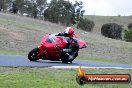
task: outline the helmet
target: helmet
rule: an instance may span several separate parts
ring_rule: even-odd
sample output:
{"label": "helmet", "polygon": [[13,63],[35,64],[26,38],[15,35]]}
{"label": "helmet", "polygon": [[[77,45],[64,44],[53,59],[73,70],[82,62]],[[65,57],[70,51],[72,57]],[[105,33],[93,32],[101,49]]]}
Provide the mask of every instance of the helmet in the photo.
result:
{"label": "helmet", "polygon": [[69,35],[69,37],[72,37],[74,34],[74,29],[71,27],[67,27],[64,31],[65,34]]}

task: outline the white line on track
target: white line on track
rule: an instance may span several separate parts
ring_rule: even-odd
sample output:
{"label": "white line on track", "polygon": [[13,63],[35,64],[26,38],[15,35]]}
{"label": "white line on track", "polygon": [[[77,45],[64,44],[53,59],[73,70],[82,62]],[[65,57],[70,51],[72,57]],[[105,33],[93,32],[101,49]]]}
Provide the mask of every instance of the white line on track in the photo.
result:
{"label": "white line on track", "polygon": [[[118,67],[92,67],[82,66],[82,68],[89,68],[102,69],[132,69],[132,68],[128,68]],[[57,68],[57,69],[61,68],[70,69],[75,69],[80,67],[78,66],[52,66],[47,68]]]}

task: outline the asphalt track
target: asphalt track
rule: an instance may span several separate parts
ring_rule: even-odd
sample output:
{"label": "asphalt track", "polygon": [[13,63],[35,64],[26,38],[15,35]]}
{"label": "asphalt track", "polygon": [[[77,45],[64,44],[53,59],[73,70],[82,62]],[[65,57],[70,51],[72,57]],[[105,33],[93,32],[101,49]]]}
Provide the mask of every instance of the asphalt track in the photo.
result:
{"label": "asphalt track", "polygon": [[132,65],[124,64],[118,64],[103,62],[88,61],[78,60],[74,60],[72,64],[65,64],[60,62],[62,61],[49,61],[45,60],[33,61],[29,61],[26,56],[21,56],[5,55],[0,55],[0,66],[9,67],[27,67],[25,66],[30,67],[47,67],[60,66],[58,67],[63,66],[78,66],[82,65],[80,66],[93,67],[115,67],[128,68],[132,68]]}

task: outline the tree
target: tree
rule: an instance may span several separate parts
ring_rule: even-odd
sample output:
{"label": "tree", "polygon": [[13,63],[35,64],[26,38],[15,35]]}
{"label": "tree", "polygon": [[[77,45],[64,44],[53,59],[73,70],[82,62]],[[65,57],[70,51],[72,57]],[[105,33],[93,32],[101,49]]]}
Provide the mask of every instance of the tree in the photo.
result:
{"label": "tree", "polygon": [[70,26],[71,24],[75,24],[77,20],[78,21],[81,15],[82,16],[83,16],[84,10],[82,11],[81,9],[83,8],[82,3],[83,2],[77,2],[77,0],[75,4],[72,4],[71,2],[63,0],[52,0],[47,9],[45,10],[44,15],[45,20],[46,20],[50,21],[54,23],[60,23],[66,26]]}
{"label": "tree", "polygon": [[36,0],[37,5],[38,13],[39,16],[43,15],[45,8],[46,10],[47,4],[47,0]]}
{"label": "tree", "polygon": [[11,9],[13,13],[16,9],[17,7],[17,9],[19,12],[19,13],[23,15],[25,13],[29,16],[34,18],[38,18],[36,17],[39,16],[43,14],[44,10],[45,9],[47,4],[47,0],[15,0],[11,2],[12,4],[12,9]]}
{"label": "tree", "polygon": [[85,12],[85,10],[83,10],[83,2],[81,1],[75,1],[74,7],[75,9],[75,17],[76,21],[79,21],[81,16],[82,18],[83,16],[83,15]]}
{"label": "tree", "polygon": [[18,9],[16,2],[14,1],[12,4],[12,11],[11,12],[15,14],[17,13]]}
{"label": "tree", "polygon": [[48,7],[45,11],[44,14],[45,20],[47,20],[54,23],[58,23],[58,16],[59,18],[58,12],[59,14],[57,4],[57,0],[52,0]]}
{"label": "tree", "polygon": [[38,12],[36,2],[33,0],[29,1],[26,1],[26,5],[25,3],[26,8],[26,12],[28,15],[29,16],[35,18],[37,18],[37,14]]}
{"label": "tree", "polygon": [[72,4],[68,1],[60,0],[56,1],[58,0],[52,0],[50,4],[49,5],[49,6],[44,13],[45,20],[51,21],[51,22],[55,23],[59,23],[59,22],[63,24],[69,25],[69,24],[73,10],[72,12],[73,7],[72,9]]}
{"label": "tree", "polygon": [[4,0],[0,0],[0,12],[4,7]]}
{"label": "tree", "polygon": [[0,0],[0,11],[6,11],[10,2],[12,1],[10,0]]}
{"label": "tree", "polygon": [[45,9],[47,4],[47,0],[29,0],[31,1],[27,1],[26,8],[27,6],[27,12],[31,17],[36,18],[37,18],[38,14],[39,16],[43,14],[44,9]]}

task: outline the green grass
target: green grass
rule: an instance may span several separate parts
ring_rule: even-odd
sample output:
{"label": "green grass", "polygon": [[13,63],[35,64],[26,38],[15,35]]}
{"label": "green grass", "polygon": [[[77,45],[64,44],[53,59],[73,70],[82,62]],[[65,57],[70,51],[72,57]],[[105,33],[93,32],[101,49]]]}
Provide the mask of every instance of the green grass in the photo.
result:
{"label": "green grass", "polygon": [[110,59],[107,59],[94,57],[81,56],[76,57],[81,60],[96,61],[103,62],[112,62],[110,63],[114,62]]}
{"label": "green grass", "polygon": [[99,24],[109,23],[113,23],[111,22],[117,23],[121,25],[125,25],[126,27],[130,22],[131,24],[131,21],[132,17],[130,16],[120,16],[122,17],[114,16],[91,16],[87,15],[84,17],[92,20],[97,24],[98,24],[100,25],[96,25],[96,26],[100,26],[101,25]]}
{"label": "green grass", "polygon": [[[27,55],[27,51],[28,52],[33,48],[31,47],[35,47],[40,44],[40,41],[41,37],[48,33],[54,33],[63,31],[64,27],[59,25],[55,24],[45,21],[33,19],[27,17],[23,17],[16,15],[7,14],[3,13],[0,13],[0,24],[2,32],[1,33],[1,39],[3,43],[1,44],[2,50],[0,50],[0,54],[13,55]],[[95,29],[94,29],[96,32],[88,33],[90,32],[85,32],[81,30],[74,28],[76,29],[76,33],[79,37],[80,38],[88,43],[88,48],[85,49],[83,53],[79,54],[79,56],[78,58],[82,60],[88,60],[105,62],[120,63],[131,64],[132,60],[131,57],[132,47],[132,43],[125,42],[123,41],[106,38],[99,36],[96,33],[100,32],[100,28],[104,22],[105,23],[110,22],[112,19],[112,22],[115,18],[118,22],[126,23],[129,19],[128,18],[132,19],[131,17],[120,17],[122,18],[116,17],[111,17],[93,16],[87,16],[87,18],[93,19],[95,22]],[[97,56],[99,57],[96,57],[98,53],[98,51],[102,53]],[[89,54],[95,57],[89,57],[88,54]],[[14,37],[15,34],[19,36],[14,38]],[[9,51],[4,51],[4,49],[6,50],[8,49]],[[21,51],[26,52],[26,53],[22,53]],[[6,44],[7,41],[9,41],[10,42]],[[13,44],[17,44],[16,46]],[[118,55],[120,56],[118,59]],[[15,51],[10,51],[12,50],[14,50]],[[104,57],[108,56],[107,57],[107,58]],[[97,27],[97,31],[96,30]],[[21,45],[21,49],[20,47]]]}
{"label": "green grass", "polygon": [[0,55],[15,55],[24,56],[28,54],[21,52],[13,51],[9,50],[11,51],[4,50],[0,50]]}
{"label": "green grass", "polygon": [[[0,17],[0,26],[5,27],[11,29],[15,30],[14,29],[20,30],[21,29],[32,30],[30,31],[34,30],[39,31],[44,31],[50,33],[50,32],[53,33],[57,31],[58,30],[64,29],[64,27],[63,26],[59,26],[56,24],[54,24],[49,22],[45,22],[42,20],[33,19],[29,17],[23,17],[18,15],[14,15],[2,13]],[[55,31],[50,29],[57,29]]]}
{"label": "green grass", "polygon": [[15,26],[17,28],[21,28],[31,30],[39,30],[42,29],[40,30],[44,29],[41,24],[38,24],[34,22],[28,21],[30,22],[26,22],[20,21],[19,23],[19,20],[12,19],[11,21],[11,19],[7,19],[3,18],[4,19],[0,19],[0,25],[4,25],[9,26],[13,24],[13,26]]}
{"label": "green grass", "polygon": [[132,63],[129,61],[127,61],[123,59],[118,60],[118,59],[113,60],[113,59],[104,58],[94,57],[82,56],[78,56],[77,59],[82,60],[91,61],[104,62],[112,63],[119,64],[127,64],[132,65]]}
{"label": "green grass", "polygon": [[[77,69],[57,69],[39,68],[28,68],[24,67],[12,68],[0,67],[0,88],[33,88],[132,88],[132,83],[128,84],[87,84],[83,86],[78,85],[76,81],[76,79]],[[125,74],[127,73],[132,74],[132,70],[123,70],[105,69],[87,69],[87,73],[94,74],[96,73],[101,74],[110,73]]]}

